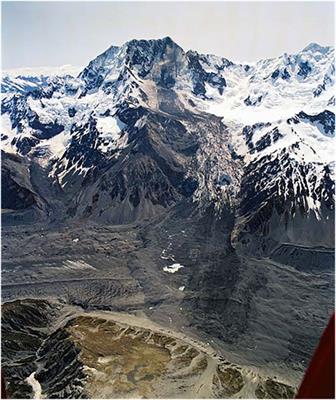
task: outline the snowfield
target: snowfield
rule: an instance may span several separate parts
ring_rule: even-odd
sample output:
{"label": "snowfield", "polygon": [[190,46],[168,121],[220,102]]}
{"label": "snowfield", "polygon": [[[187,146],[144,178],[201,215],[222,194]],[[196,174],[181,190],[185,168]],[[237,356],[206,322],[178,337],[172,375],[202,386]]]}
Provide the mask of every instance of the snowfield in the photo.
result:
{"label": "snowfield", "polygon": [[[170,273],[175,273],[181,269],[182,268],[184,268],[184,266],[178,263],[175,263],[169,266],[164,267],[163,270],[164,271]],[[182,290],[181,288],[180,290]]]}

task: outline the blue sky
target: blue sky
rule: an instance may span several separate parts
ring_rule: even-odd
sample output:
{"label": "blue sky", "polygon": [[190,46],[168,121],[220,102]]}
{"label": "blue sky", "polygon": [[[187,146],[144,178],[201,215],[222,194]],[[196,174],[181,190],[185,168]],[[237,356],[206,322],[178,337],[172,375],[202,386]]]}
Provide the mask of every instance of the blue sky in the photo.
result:
{"label": "blue sky", "polygon": [[334,45],[334,4],[330,2],[131,2],[121,1],[119,2],[2,2],[2,68],[6,69],[13,68],[39,66],[54,66],[70,64],[83,67],[93,58],[111,45],[120,45],[126,41],[135,38],[160,38],[168,35],[186,50],[190,49],[220,55],[235,61],[255,61],[262,58],[273,57],[285,52],[292,53],[297,52],[311,42],[317,42],[323,45]]}

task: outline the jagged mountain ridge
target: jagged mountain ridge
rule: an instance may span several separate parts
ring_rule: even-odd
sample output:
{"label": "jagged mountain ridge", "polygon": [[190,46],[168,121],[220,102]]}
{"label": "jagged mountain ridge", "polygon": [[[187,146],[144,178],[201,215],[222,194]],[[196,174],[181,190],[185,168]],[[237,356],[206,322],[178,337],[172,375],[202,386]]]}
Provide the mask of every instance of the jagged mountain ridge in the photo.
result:
{"label": "jagged mountain ridge", "polygon": [[48,85],[52,79],[53,79],[57,76],[77,76],[81,69],[70,65],[66,65],[59,67],[24,68],[9,70],[3,70],[2,72],[1,93],[24,93],[32,91]]}
{"label": "jagged mountain ridge", "polygon": [[[63,197],[68,217],[91,217],[111,222],[126,223],[153,216],[173,206],[185,198],[205,208],[214,206],[217,210],[229,206],[237,216],[236,237],[240,237],[240,232],[255,232],[254,221],[268,220],[276,208],[282,226],[284,220],[302,214],[304,219],[323,220],[332,218],[334,203],[333,163],[334,155],[332,149],[334,132],[333,95],[333,48],[311,44],[296,55],[287,55],[251,64],[236,64],[224,58],[184,50],[168,37],[160,40],[133,40],[120,47],[113,46],[89,63],[77,77],[58,76],[34,91],[4,93],[2,101],[2,147],[5,152],[14,153],[43,166]],[[281,205],[264,212],[274,200]]]}

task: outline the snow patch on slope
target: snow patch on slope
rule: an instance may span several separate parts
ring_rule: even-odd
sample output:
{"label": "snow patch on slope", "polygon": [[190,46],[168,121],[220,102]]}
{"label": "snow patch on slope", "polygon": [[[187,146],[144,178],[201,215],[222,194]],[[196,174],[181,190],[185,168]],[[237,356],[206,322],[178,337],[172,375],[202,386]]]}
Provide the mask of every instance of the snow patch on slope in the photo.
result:
{"label": "snow patch on slope", "polygon": [[184,266],[178,263],[176,263],[172,264],[173,265],[163,267],[163,271],[170,273],[175,273],[182,268],[184,268]]}
{"label": "snow patch on slope", "polygon": [[126,125],[116,117],[110,117],[97,118],[97,129],[103,142],[99,147],[99,150],[105,153],[115,149],[122,149],[126,147],[128,138],[127,134],[122,134],[124,129]]}

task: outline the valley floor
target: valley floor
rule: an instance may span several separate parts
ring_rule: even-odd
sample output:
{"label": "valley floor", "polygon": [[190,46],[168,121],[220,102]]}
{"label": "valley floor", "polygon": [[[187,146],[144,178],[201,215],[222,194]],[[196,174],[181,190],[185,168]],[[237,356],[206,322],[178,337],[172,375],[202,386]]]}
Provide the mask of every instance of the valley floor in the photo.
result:
{"label": "valley floor", "polygon": [[[45,227],[41,226],[9,227],[3,229],[2,291],[3,311],[3,367],[9,383],[9,390],[15,386],[29,397],[33,397],[32,386],[25,381],[32,373],[47,394],[57,398],[76,397],[201,397],[293,397],[332,307],[332,266],[318,271],[292,267],[270,259],[247,259],[224,247],[223,240],[216,240],[216,227],[211,226],[214,236],[199,229],[191,219],[183,228],[171,218],[141,225],[117,226],[81,225]],[[59,377],[55,376],[53,345],[58,349],[57,361],[63,359]],[[106,376],[112,377],[116,385],[103,385]],[[38,321],[32,327],[29,321],[36,312]],[[176,263],[183,267],[172,271],[166,268]],[[133,351],[142,357],[132,357]],[[153,365],[147,360],[157,360]],[[119,343],[116,349],[111,343]]]}

